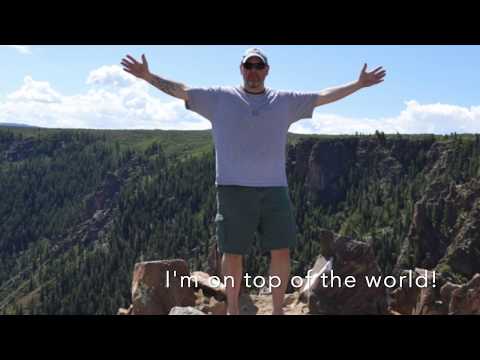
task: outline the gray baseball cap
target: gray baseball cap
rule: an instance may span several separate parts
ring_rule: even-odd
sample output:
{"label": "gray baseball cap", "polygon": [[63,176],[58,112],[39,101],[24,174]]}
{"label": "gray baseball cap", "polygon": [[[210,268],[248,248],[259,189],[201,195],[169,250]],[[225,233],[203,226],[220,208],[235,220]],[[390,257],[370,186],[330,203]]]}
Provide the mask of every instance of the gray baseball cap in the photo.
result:
{"label": "gray baseball cap", "polygon": [[254,57],[259,57],[267,66],[268,64],[268,59],[264,52],[261,49],[257,48],[250,48],[246,50],[243,57],[242,58],[242,64],[246,62],[249,58]]}

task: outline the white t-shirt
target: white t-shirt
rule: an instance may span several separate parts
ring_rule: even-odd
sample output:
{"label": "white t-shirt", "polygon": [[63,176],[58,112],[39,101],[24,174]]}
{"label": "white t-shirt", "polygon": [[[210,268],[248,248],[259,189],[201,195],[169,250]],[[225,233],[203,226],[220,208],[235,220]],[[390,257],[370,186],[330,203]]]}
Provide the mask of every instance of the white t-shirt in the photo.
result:
{"label": "white t-shirt", "polygon": [[263,187],[288,186],[285,167],[287,134],[291,124],[303,118],[311,118],[319,93],[312,93],[285,91],[279,91],[267,88],[263,94],[257,95],[246,93],[242,87],[209,87],[207,88],[191,88],[187,90],[189,100],[186,104],[186,108],[203,116],[211,122],[216,153],[216,185],[233,185]]}

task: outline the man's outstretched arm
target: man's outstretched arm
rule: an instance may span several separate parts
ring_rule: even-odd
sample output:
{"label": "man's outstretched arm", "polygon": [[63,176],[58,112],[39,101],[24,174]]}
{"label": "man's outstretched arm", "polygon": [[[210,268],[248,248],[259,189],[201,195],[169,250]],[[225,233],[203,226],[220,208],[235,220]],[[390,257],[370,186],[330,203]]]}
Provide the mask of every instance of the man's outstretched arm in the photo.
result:
{"label": "man's outstretched arm", "polygon": [[127,58],[122,59],[121,65],[125,66],[123,70],[133,75],[146,81],[160,90],[167,94],[183,100],[188,101],[187,87],[183,84],[166,79],[154,74],[149,71],[148,63],[144,55],[142,55],[142,61],[141,63],[136,60],[131,56],[127,54]]}
{"label": "man's outstretched arm", "polygon": [[386,74],[386,71],[379,67],[371,72],[366,72],[367,64],[365,64],[362,70],[358,80],[348,84],[336,87],[326,89],[320,92],[319,97],[316,103],[316,106],[324,105],[330,103],[334,102],[343,98],[365,87],[367,87],[383,82]]}

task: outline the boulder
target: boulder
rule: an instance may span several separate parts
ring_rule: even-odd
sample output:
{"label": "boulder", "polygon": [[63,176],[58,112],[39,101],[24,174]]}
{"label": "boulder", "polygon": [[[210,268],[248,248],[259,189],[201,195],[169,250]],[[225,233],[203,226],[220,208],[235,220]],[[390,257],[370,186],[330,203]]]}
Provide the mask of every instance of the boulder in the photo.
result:
{"label": "boulder", "polygon": [[355,286],[351,287],[342,286],[323,286],[323,282],[319,276],[311,286],[309,301],[309,309],[311,314],[384,314],[388,313],[387,302],[387,293],[384,286],[368,288],[364,276],[379,276],[381,273],[375,257],[372,244],[342,236],[337,236],[329,231],[322,231],[319,240],[321,244],[321,248],[326,249],[327,254],[332,256],[332,270],[327,273],[326,283],[329,284],[332,275],[344,279],[348,276],[353,276],[356,280]]}
{"label": "boulder", "polygon": [[173,260],[166,260],[136,263],[132,283],[132,302],[133,308],[131,313],[134,315],[166,315],[174,306],[194,306],[195,300],[194,289],[185,280],[182,287],[181,280],[181,276],[189,276],[188,264],[184,260],[178,259]]}
{"label": "boulder", "polygon": [[480,314],[480,273],[476,273],[470,281],[456,289],[453,290],[451,294],[451,298],[449,306],[449,314],[463,315],[466,314]]}

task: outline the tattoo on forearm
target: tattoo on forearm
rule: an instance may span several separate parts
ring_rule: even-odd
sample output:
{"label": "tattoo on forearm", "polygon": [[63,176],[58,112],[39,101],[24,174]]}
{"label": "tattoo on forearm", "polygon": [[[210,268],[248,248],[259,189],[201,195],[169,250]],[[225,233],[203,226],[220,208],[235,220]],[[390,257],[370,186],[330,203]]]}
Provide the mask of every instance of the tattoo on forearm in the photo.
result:
{"label": "tattoo on forearm", "polygon": [[161,78],[154,74],[151,82],[152,84],[153,85],[166,93],[173,96],[177,96],[179,91],[180,91],[185,87],[181,84],[177,83]]}

